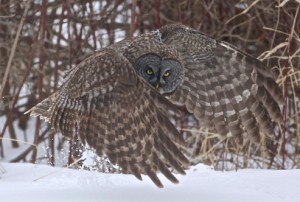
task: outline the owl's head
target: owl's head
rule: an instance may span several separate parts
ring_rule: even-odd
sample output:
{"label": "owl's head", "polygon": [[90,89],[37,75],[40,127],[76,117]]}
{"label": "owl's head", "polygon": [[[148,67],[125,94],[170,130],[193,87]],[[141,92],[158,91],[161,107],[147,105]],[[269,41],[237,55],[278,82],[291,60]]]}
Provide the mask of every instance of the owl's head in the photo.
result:
{"label": "owl's head", "polygon": [[142,77],[162,94],[166,94],[171,93],[176,90],[176,89],[181,82],[183,78],[183,69],[181,65],[177,60],[173,59],[165,59],[157,55],[153,54],[147,54],[138,58],[134,65],[135,71]]}

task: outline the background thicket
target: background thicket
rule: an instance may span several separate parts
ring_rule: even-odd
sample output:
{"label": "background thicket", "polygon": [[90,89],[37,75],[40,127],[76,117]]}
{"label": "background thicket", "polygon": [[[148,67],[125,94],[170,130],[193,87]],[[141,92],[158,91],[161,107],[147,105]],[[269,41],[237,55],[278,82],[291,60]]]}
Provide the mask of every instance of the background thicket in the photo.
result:
{"label": "background thicket", "polygon": [[[82,148],[76,140],[67,140],[50,129],[45,123],[25,115],[24,112],[57,89],[62,82],[64,71],[73,67],[94,51],[128,37],[135,36],[160,27],[169,23],[181,23],[189,26],[220,40],[227,41],[253,56],[258,58],[278,75],[277,81],[284,92],[285,102],[283,109],[284,120],[279,127],[274,128],[274,142],[262,137],[261,144],[236,145],[230,136],[220,137],[188,121],[191,117],[180,121],[178,127],[186,137],[188,142],[197,149],[186,152],[193,157],[195,163],[202,162],[212,165],[218,169],[257,168],[272,168],[276,169],[295,168],[300,168],[300,37],[300,0],[294,0],[178,0],[174,1],[164,0],[101,0],[97,1],[91,0],[78,1],[74,0],[0,0],[0,157],[6,161],[19,162],[46,162],[52,165],[59,164],[71,164],[75,158],[82,156]],[[98,158],[103,171],[113,172],[115,168],[107,169],[107,161]]]}

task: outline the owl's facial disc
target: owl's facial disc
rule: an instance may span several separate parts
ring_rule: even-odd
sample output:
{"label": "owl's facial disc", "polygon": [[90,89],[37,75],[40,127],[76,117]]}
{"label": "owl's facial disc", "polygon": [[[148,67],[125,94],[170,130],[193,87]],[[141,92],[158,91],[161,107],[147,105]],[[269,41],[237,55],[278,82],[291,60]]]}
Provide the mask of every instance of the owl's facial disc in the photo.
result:
{"label": "owl's facial disc", "polygon": [[151,54],[147,55],[145,55],[139,58],[135,64],[134,65],[136,72],[146,80],[150,84],[162,94],[169,93],[173,92],[177,87],[181,81],[182,79],[182,69],[181,64],[177,61],[173,59],[163,59],[157,55]]}

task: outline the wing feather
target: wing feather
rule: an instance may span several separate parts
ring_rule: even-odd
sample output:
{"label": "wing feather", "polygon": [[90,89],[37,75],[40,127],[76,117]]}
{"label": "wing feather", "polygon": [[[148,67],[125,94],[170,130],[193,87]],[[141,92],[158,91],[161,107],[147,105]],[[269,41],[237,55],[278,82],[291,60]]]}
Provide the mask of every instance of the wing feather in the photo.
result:
{"label": "wing feather", "polygon": [[230,132],[240,140],[244,131],[255,140],[259,140],[261,130],[271,135],[273,132],[272,123],[280,121],[282,116],[280,106],[283,102],[282,92],[276,83],[270,71],[258,60],[238,50],[234,47],[226,43],[217,41],[197,31],[182,25],[169,25],[160,29],[162,42],[176,49],[180,54],[181,60],[185,69],[184,79],[181,86],[170,96],[170,100],[175,103],[183,104],[187,107],[188,111],[195,115],[197,119],[220,134],[224,135]]}
{"label": "wing feather", "polygon": [[163,186],[157,175],[157,171],[161,171],[167,178],[173,182],[178,182],[168,167],[173,168],[183,174],[185,174],[184,169],[190,164],[186,158],[177,147],[184,144],[183,138],[179,134],[175,127],[169,120],[166,113],[172,109],[176,109],[173,104],[163,97],[153,88],[135,73],[131,63],[123,56],[115,51],[110,49],[105,49],[88,58],[81,63],[69,73],[65,82],[58,91],[42,102],[30,110],[34,115],[43,115],[56,130],[60,130],[62,134],[71,137],[75,135],[79,135],[81,141],[88,144],[95,149],[98,155],[106,154],[112,163],[117,164],[121,167],[124,172],[133,174],[139,179],[141,179],[141,174],[145,174],[149,176],[154,183],[159,187]]}

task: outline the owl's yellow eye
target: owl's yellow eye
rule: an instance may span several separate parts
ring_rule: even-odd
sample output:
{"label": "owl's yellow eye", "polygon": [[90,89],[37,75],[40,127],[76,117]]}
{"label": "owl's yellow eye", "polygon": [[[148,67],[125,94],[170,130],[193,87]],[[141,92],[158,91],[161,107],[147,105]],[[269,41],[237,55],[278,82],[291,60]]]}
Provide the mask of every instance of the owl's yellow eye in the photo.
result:
{"label": "owl's yellow eye", "polygon": [[148,75],[152,75],[153,74],[153,70],[150,68],[149,67],[146,71],[146,72]]}
{"label": "owl's yellow eye", "polygon": [[166,71],[164,74],[164,77],[167,77],[171,75],[171,72],[170,71]]}

